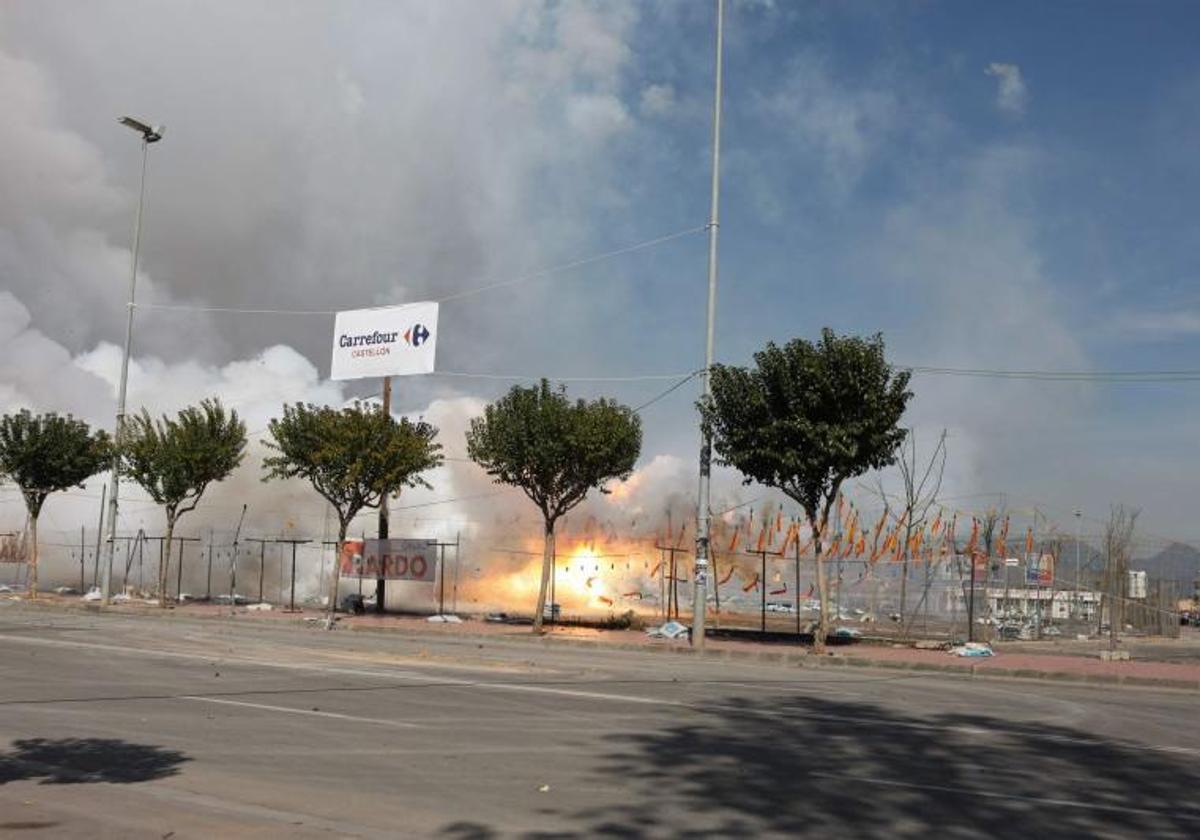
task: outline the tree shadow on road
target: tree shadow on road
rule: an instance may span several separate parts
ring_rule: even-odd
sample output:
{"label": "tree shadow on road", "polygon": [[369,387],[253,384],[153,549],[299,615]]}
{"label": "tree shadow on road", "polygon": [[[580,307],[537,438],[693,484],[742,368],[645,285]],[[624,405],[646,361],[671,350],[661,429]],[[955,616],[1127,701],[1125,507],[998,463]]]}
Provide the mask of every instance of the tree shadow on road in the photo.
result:
{"label": "tree shadow on road", "polygon": [[167,777],[178,774],[180,765],[191,759],[181,752],[114,739],[91,738],[54,740],[35,738],[15,741],[11,750],[0,754],[0,785],[22,780],[41,779],[40,784],[119,783],[139,783]]}
{"label": "tree shadow on road", "polygon": [[[872,704],[793,696],[768,702],[750,698],[723,702],[660,731],[619,736],[597,770],[596,783],[630,789],[628,803],[560,815],[572,826],[565,832],[527,834],[539,838],[572,836],[645,837],[821,836],[926,837],[1200,836],[1199,771],[1195,754],[1153,749],[1060,726],[959,714],[913,716]],[[442,836],[478,840],[497,836],[488,826],[460,821],[444,828]],[[1180,720],[1181,729],[1196,724]]]}

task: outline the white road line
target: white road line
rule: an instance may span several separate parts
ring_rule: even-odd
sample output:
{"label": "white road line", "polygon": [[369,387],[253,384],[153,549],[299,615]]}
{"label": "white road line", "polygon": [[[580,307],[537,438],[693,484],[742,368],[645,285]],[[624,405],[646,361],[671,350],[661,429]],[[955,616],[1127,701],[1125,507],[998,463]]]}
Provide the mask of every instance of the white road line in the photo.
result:
{"label": "white road line", "polygon": [[1115,811],[1151,816],[1181,818],[1191,821],[1200,821],[1200,811],[1186,812],[1177,808],[1169,812],[1152,810],[1121,805],[1043,797],[1029,796],[958,787],[922,784],[847,774],[811,772],[810,777],[842,781],[850,781],[863,784],[957,794],[973,798],[988,798],[1026,802],[1035,804],[1052,805],[1090,810]]}
{"label": "white road line", "polygon": [[566,689],[543,686],[519,684],[504,684],[476,683],[463,681],[462,685],[466,687],[495,690],[542,693],[587,699],[596,699],[640,704],[685,707],[693,705],[688,703],[664,699],[631,695],[620,695],[571,689]]}
{"label": "white road line", "polygon": [[526,684],[500,684],[452,678],[440,675],[432,676],[413,671],[404,672],[396,671],[357,669],[288,663],[222,655],[198,654],[176,651],[121,647],[90,642],[7,635],[0,634],[3,641],[58,647],[97,650],[119,654],[172,658],[235,665],[246,665],[312,673],[347,675],[411,683],[415,680],[428,680],[436,687],[459,687],[493,691],[514,691],[639,704],[685,707],[691,704],[676,701],[635,695],[623,695]]}
{"label": "white road line", "polygon": [[175,698],[177,699],[251,708],[261,710],[327,718],[407,729],[414,729],[423,728],[419,725],[407,722],[354,716],[345,714],[308,709],[304,709],[197,695],[188,695]]}

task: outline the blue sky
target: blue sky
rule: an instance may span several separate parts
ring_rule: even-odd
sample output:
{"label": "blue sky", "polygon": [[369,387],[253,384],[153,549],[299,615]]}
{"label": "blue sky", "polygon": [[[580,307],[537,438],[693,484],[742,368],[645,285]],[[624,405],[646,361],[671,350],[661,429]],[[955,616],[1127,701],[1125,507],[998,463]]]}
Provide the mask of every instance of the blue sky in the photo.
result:
{"label": "blue sky", "polygon": [[[0,11],[0,90],[10,105],[0,183],[8,197],[0,218],[0,289],[10,292],[8,337],[34,329],[83,377],[36,375],[36,359],[0,377],[6,400],[108,415],[104,379],[119,335],[137,153],[112,120],[130,109],[168,123],[168,138],[153,150],[143,271],[145,300],[173,305],[333,309],[434,297],[702,225],[707,220],[713,9],[709,2],[526,2],[211,4],[126,1],[67,7],[15,1]],[[1200,368],[1200,294],[1195,290],[1200,133],[1200,55],[1194,48],[1200,13],[1194,3],[839,3],[732,0],[728,4],[718,358],[740,364],[766,341],[816,335],[821,327],[884,335],[896,362],[967,368],[1101,370]],[[910,419],[921,441],[949,429],[948,494],[1000,493],[1102,518],[1111,502],[1138,504],[1156,532],[1200,539],[1192,523],[1197,383],[1111,385],[919,377]],[[447,371],[623,377],[694,370],[702,361],[706,245],[701,234],[443,307],[439,366]],[[139,311],[138,350],[146,360],[143,399],[165,409],[153,376],[248,395],[264,390],[238,379],[277,344],[312,394],[328,395],[328,323],[309,317]],[[690,470],[696,447],[691,385],[648,409],[646,457],[672,455]],[[404,408],[419,411],[433,398],[493,398],[506,382],[432,377],[397,389]],[[611,393],[636,405],[666,387],[654,382],[571,386],[575,393]]]}

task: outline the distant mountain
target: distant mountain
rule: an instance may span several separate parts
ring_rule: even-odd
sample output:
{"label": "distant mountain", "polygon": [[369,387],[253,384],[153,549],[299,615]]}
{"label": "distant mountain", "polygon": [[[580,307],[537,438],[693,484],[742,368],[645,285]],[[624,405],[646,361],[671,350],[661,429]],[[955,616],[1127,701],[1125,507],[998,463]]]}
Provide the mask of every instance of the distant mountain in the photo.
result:
{"label": "distant mountain", "polygon": [[1135,558],[1130,563],[1131,568],[1146,571],[1149,578],[1178,582],[1190,593],[1193,581],[1200,577],[1200,550],[1187,544],[1173,543],[1149,558]]}

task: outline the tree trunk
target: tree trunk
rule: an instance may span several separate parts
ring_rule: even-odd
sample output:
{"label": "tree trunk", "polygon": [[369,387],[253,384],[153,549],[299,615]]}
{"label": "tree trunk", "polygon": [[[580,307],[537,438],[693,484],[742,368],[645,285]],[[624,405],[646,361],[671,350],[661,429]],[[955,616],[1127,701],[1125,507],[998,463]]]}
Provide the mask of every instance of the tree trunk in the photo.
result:
{"label": "tree trunk", "polygon": [[829,596],[826,578],[825,562],[821,532],[814,518],[809,516],[810,529],[813,534],[813,543],[816,573],[816,584],[820,609],[817,629],[814,635],[814,653],[823,654],[826,648],[826,642],[829,632]]}
{"label": "tree trunk", "polygon": [[340,559],[347,532],[349,521],[339,520],[339,537],[337,545],[337,552],[334,558],[333,565],[330,576],[330,585],[328,611],[326,621],[326,630],[333,630],[337,602],[336,604],[340,575]]}
{"label": "tree trunk", "polygon": [[533,621],[533,633],[538,634],[542,632],[547,593],[554,562],[555,539],[554,530],[555,525],[553,520],[547,519],[545,522],[543,564],[542,568],[537,605]]}
{"label": "tree trunk", "polygon": [[160,556],[160,564],[158,578],[159,607],[164,609],[167,605],[167,579],[169,567],[175,518],[168,515],[165,539],[165,551]]}
{"label": "tree trunk", "polygon": [[30,598],[36,600],[38,593],[38,539],[37,524],[38,520],[37,516],[31,516],[30,521],[31,543],[29,564],[30,574]]}

